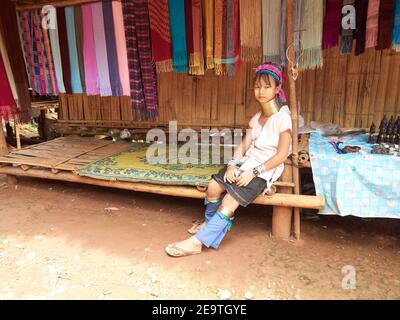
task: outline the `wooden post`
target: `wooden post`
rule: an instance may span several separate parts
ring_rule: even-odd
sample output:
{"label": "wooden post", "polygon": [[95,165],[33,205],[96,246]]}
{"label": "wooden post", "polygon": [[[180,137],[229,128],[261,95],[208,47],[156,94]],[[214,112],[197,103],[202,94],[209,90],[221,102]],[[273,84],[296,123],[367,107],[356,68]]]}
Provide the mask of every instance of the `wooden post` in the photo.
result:
{"label": "wooden post", "polygon": [[15,132],[17,145],[17,149],[20,150],[21,148],[20,132],[19,123],[19,117],[17,116],[16,115],[14,120]]}
{"label": "wooden post", "polygon": [[[297,155],[298,151],[298,113],[297,100],[295,80],[293,78],[291,72],[291,68],[294,67],[293,63],[295,59],[294,54],[294,41],[293,18],[293,0],[287,0],[287,42],[289,46],[293,43],[292,50],[288,50],[288,60],[289,60],[287,64],[288,68],[288,76],[290,88],[290,106],[292,118],[292,153]],[[300,240],[300,213],[299,208],[294,208],[294,231],[296,239]],[[300,194],[299,176],[299,169],[295,166],[293,166],[293,182],[295,183],[294,194]]]}
{"label": "wooden post", "polygon": [[1,117],[0,118],[0,155],[4,155],[9,153],[5,137],[3,126],[3,121]]}
{"label": "wooden post", "polygon": [[[291,232],[292,207],[282,206],[273,206],[272,229],[272,235],[276,237],[288,240],[290,238]],[[282,181],[286,182],[288,181],[292,182],[292,170],[290,166],[286,165],[281,177]],[[279,192],[284,193],[292,193],[292,188],[288,187],[279,187]]]}

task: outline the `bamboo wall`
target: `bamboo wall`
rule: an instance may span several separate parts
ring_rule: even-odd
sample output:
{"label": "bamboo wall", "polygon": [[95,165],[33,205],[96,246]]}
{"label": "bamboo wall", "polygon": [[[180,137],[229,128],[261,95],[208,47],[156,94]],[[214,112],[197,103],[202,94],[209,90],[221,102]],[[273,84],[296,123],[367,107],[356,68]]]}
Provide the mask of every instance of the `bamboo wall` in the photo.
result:
{"label": "bamboo wall", "polygon": [[[259,109],[252,93],[253,65],[243,64],[238,75],[233,77],[221,76],[214,76],[211,71],[204,76],[194,77],[177,73],[164,73],[159,75],[159,119],[154,123],[130,121],[133,117],[129,97],[89,97],[77,94],[60,96],[60,121],[69,123],[127,127],[146,127],[167,124],[169,120],[177,120],[179,125],[196,127],[219,126],[245,127],[250,117]],[[353,55],[340,56],[337,47],[324,52],[325,60],[323,69],[304,71],[297,80],[297,94],[299,101],[300,113],[308,124],[311,121],[333,122],[344,128],[357,127],[369,127],[372,121],[378,123],[384,114],[391,115],[400,114],[400,54],[390,50],[380,51],[369,49],[363,54],[357,57]]]}

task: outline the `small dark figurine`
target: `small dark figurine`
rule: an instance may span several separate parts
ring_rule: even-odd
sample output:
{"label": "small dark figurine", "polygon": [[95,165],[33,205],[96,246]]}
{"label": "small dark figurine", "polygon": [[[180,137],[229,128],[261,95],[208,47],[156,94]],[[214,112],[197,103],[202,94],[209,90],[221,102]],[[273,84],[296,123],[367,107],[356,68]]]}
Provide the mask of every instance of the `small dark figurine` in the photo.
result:
{"label": "small dark figurine", "polygon": [[387,130],[386,123],[385,124],[382,120],[379,133],[377,140],[377,143],[380,143],[385,142],[386,138],[386,134]]}
{"label": "small dark figurine", "polygon": [[379,130],[381,131],[382,127],[387,127],[388,122],[387,117],[385,114],[380,124]]}
{"label": "small dark figurine", "polygon": [[374,123],[372,122],[369,133],[368,142],[368,143],[372,144],[375,143],[375,137],[376,127]]}

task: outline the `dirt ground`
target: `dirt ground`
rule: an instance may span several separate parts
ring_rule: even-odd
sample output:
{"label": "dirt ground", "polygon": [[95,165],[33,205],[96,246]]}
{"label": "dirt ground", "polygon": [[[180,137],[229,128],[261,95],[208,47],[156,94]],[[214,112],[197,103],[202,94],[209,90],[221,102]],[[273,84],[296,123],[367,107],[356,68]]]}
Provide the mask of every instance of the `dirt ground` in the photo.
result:
{"label": "dirt ground", "polygon": [[[185,232],[193,220],[201,218],[203,209],[202,200],[169,197],[75,184],[24,178],[20,178],[17,190],[9,189],[4,176],[0,176],[0,299],[238,299],[396,299],[400,299],[400,220],[362,219],[351,217],[330,217],[307,214],[302,214],[302,240],[296,242],[279,240],[269,236],[271,229],[271,214],[268,207],[253,205],[239,211],[232,229],[218,250],[205,249],[202,254],[183,258],[169,258],[164,251],[165,245],[173,241],[184,239],[189,235]],[[345,266],[352,266],[355,289],[344,289],[341,282],[350,283],[341,269]]]}

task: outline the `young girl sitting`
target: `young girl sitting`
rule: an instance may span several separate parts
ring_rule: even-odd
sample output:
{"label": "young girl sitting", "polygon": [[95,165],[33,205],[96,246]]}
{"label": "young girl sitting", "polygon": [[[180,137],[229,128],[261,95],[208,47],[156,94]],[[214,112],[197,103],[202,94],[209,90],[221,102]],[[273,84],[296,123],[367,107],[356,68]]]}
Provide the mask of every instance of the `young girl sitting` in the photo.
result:
{"label": "young girl sitting", "polygon": [[255,98],[259,102],[261,110],[251,118],[247,132],[241,143],[235,151],[233,157],[223,169],[218,172],[209,183],[205,200],[205,222],[201,225],[188,230],[193,236],[186,240],[168,245],[165,249],[168,255],[175,257],[179,257],[201,253],[203,245],[207,247],[218,248],[227,231],[231,229],[234,213],[239,205],[245,207],[270,188],[274,181],[278,180],[284,169],[284,163],[291,151],[291,135],[292,123],[290,113],[282,87],[284,75],[280,66],[272,63],[266,63],[257,67],[254,82],[254,90]]}

